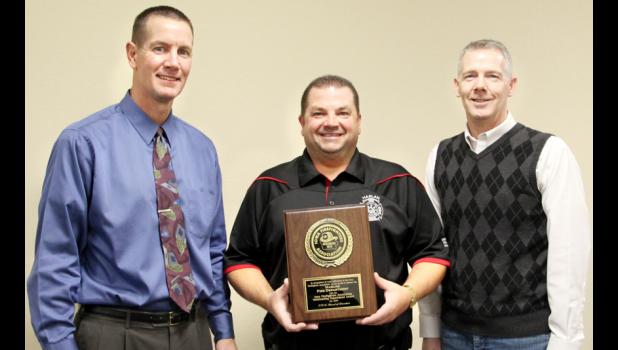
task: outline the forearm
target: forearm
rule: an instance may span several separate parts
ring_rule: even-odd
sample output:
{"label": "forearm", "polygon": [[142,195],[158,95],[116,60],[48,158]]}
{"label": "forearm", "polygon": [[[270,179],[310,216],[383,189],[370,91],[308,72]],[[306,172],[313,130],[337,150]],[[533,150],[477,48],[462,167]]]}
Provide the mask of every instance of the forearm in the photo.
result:
{"label": "forearm", "polygon": [[434,263],[426,262],[420,262],[413,266],[404,284],[408,284],[413,286],[417,300],[421,299],[435,290],[436,290],[446,273],[446,266]]}
{"label": "forearm", "polygon": [[39,205],[38,222],[33,266],[27,282],[28,295],[32,325],[39,341],[45,349],[77,349],[73,335],[75,328],[73,321],[75,298],[81,282],[80,252],[86,247],[88,224],[88,201],[92,176],[92,162],[87,141],[76,132],[71,130],[65,130],[56,142],[49,161]]}
{"label": "forearm", "polygon": [[241,269],[235,270],[227,274],[228,280],[236,292],[245,299],[263,308],[268,311],[267,302],[270,295],[272,294],[273,290],[260,270],[253,268],[245,268]]}
{"label": "forearm", "polygon": [[[220,194],[219,197],[216,214],[213,219],[213,232],[210,242],[209,251],[203,253],[209,253],[211,260],[213,283],[214,287],[210,296],[204,300],[205,305],[208,312],[208,316],[216,342],[220,339],[229,339],[234,338],[234,334],[232,316],[230,312],[230,293],[228,283],[223,272],[224,256],[224,252],[227,244],[222,201]],[[219,183],[216,188],[220,189]]]}

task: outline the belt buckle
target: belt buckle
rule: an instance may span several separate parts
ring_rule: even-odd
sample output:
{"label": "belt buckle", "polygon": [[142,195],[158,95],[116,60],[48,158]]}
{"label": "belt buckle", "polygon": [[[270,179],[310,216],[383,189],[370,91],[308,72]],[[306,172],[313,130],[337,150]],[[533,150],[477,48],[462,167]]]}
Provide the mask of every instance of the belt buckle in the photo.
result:
{"label": "belt buckle", "polygon": [[180,323],[180,321],[174,322],[173,321],[173,317],[174,313],[173,311],[169,311],[168,314],[168,326],[174,326]]}

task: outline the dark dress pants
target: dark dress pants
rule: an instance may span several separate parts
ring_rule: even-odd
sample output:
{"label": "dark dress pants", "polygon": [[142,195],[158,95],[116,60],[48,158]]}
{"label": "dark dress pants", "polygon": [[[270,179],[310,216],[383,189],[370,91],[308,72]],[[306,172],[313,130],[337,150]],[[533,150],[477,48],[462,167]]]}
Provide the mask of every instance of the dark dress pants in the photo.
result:
{"label": "dark dress pants", "polygon": [[199,307],[194,316],[176,325],[168,326],[154,325],[150,323],[133,321],[127,322],[121,319],[85,312],[79,311],[75,319],[76,327],[75,338],[80,350],[199,350],[212,350],[212,343],[210,330],[207,318],[203,308]]}

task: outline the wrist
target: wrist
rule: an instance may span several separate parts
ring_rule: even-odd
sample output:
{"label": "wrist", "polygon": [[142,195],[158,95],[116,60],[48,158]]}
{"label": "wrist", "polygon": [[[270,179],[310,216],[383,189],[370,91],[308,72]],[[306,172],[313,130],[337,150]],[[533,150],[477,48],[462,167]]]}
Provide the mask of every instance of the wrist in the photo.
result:
{"label": "wrist", "polygon": [[410,303],[409,308],[410,306],[411,310],[418,300],[417,299],[417,295],[415,290],[412,286],[411,284],[404,284],[403,287],[407,289],[410,297]]}

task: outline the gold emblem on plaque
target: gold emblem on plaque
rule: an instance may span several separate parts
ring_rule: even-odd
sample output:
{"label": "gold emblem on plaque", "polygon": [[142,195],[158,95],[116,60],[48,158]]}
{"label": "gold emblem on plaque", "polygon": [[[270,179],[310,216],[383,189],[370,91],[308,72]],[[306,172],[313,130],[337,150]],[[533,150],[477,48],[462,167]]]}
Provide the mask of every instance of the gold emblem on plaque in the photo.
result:
{"label": "gold emblem on plaque", "polygon": [[352,235],[347,226],[342,222],[332,218],[326,218],[316,222],[308,229],[305,239],[305,249],[308,256],[314,263],[322,267],[335,267],[341,265],[350,257],[353,247],[353,240]]}

